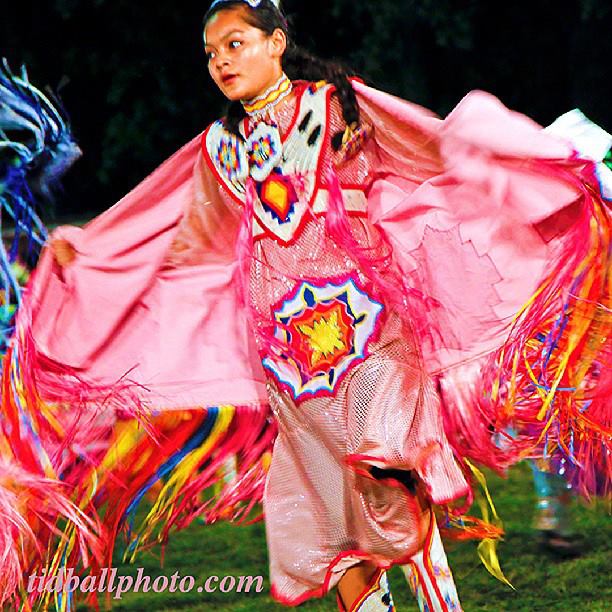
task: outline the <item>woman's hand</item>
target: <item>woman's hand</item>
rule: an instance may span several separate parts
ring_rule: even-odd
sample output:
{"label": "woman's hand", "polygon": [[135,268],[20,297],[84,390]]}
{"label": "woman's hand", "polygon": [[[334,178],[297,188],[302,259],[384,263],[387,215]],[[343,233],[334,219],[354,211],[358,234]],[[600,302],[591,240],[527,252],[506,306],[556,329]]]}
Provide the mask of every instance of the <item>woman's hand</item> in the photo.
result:
{"label": "woman's hand", "polygon": [[51,241],[50,246],[56,261],[60,267],[65,267],[70,265],[76,256],[76,252],[72,244],[65,239],[61,238],[56,238]]}

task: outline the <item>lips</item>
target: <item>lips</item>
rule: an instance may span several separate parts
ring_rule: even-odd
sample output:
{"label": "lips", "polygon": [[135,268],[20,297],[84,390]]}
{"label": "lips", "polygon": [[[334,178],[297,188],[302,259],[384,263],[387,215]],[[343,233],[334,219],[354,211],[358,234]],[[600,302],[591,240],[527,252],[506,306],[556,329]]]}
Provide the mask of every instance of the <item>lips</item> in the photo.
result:
{"label": "lips", "polygon": [[234,81],[237,77],[237,75],[233,74],[228,74],[223,76],[222,77],[222,81],[224,84],[228,84]]}

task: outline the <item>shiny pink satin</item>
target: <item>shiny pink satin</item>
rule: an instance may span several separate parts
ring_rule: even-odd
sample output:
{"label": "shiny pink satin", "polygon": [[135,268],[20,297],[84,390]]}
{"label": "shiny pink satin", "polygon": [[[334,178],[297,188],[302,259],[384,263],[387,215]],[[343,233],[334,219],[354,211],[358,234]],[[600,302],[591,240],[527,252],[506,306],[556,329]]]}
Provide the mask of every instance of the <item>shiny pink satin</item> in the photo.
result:
{"label": "shiny pink satin", "polygon": [[152,410],[211,406],[261,404],[267,401],[263,375],[243,310],[239,308],[232,282],[234,270],[232,229],[237,227],[237,212],[224,210],[216,185],[205,184],[211,178],[204,172],[199,152],[200,139],[195,138],[115,206],[82,228],[62,227],[53,234],[68,239],[78,252],[74,262],[61,271],[48,250],[44,253],[31,288],[34,303],[33,334],[39,350],[53,360],[76,369],[80,376],[97,383],[111,385],[124,376],[141,386],[141,397]]}
{"label": "shiny pink satin", "polygon": [[[381,163],[368,197],[369,216],[384,232],[393,245],[396,258],[414,288],[438,303],[438,308],[414,313],[417,329],[435,329],[437,337],[421,336],[427,367],[433,372],[457,365],[500,347],[512,317],[533,293],[555,251],[548,240],[572,221],[571,205],[582,196],[575,179],[581,165],[574,162],[572,145],[542,131],[531,119],[508,110],[492,95],[477,91],[469,93],[444,121],[432,117],[429,111],[355,82],[361,106],[376,126],[376,141]],[[546,219],[547,227],[538,225]]]}

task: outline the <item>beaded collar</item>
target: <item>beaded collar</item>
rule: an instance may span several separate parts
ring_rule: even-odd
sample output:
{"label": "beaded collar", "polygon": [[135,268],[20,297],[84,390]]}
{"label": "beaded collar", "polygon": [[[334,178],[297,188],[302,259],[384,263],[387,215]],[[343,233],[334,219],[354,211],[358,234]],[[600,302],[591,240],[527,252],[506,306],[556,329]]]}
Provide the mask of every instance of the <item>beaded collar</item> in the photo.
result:
{"label": "beaded collar", "polygon": [[243,107],[248,116],[263,115],[270,113],[274,107],[291,93],[293,86],[291,81],[284,72],[279,80],[261,95],[249,101],[242,101]]}

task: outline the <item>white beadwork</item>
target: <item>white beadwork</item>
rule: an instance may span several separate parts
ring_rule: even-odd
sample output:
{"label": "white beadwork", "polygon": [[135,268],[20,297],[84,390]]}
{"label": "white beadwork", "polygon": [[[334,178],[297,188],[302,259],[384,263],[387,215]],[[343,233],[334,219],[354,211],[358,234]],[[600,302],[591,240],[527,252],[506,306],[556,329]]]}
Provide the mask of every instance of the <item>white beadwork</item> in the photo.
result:
{"label": "white beadwork", "polygon": [[[250,161],[250,174],[253,179],[258,182],[263,182],[270,174],[274,168],[279,167],[282,159],[282,144],[280,134],[277,125],[261,121],[257,125],[249,137],[246,144],[248,157]],[[253,161],[257,157],[257,162]]]}
{"label": "white beadwork", "polygon": [[387,572],[383,572],[380,577],[378,583],[378,588],[371,593],[353,612],[395,612],[395,609],[388,582]]}
{"label": "white beadwork", "polygon": [[432,527],[426,540],[424,548],[412,557],[410,564],[402,566],[402,570],[417,600],[421,612],[462,612],[456,588],[436,522],[432,515]]}

